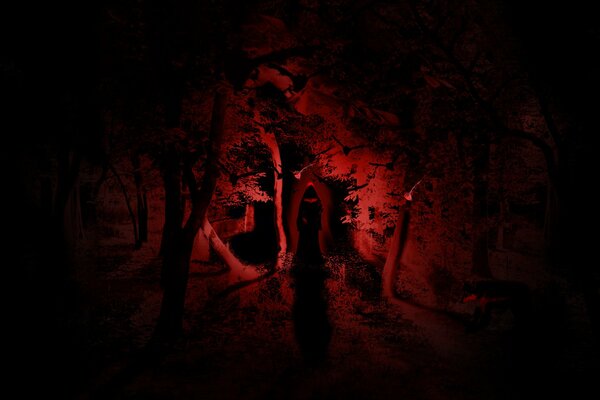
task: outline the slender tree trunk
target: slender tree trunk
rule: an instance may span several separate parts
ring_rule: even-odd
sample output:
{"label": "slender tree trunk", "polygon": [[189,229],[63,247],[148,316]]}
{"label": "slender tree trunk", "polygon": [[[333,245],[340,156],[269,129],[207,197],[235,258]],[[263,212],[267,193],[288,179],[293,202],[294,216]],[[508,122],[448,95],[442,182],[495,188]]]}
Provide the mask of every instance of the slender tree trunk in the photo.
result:
{"label": "slender tree trunk", "polygon": [[506,229],[509,213],[509,207],[508,198],[506,190],[506,161],[510,150],[505,147],[497,148],[497,150],[499,161],[498,165],[499,171],[498,196],[498,206],[497,231],[495,248],[498,250],[503,250],[505,246],[505,227]]}
{"label": "slender tree trunk", "polygon": [[67,148],[61,148],[58,155],[58,168],[57,185],[54,204],[50,221],[50,223],[53,228],[51,232],[52,237],[47,239],[53,244],[50,247],[53,254],[49,255],[49,259],[58,264],[56,272],[52,274],[52,279],[56,279],[57,282],[66,282],[70,279],[71,267],[67,249],[67,232],[65,222],[66,213],[70,197],[79,175],[81,159],[78,153],[71,153]]}
{"label": "slender tree trunk", "polygon": [[80,189],[78,181],[74,185],[68,198],[65,210],[64,217],[65,237],[71,245],[79,240],[84,238],[84,231],[81,207]]}
{"label": "slender tree trunk", "polygon": [[109,168],[112,173],[115,177],[121,189],[128,211],[132,225],[134,237],[134,244],[136,248],[139,248],[140,246],[137,223],[135,214],[132,207],[126,187],[120,176],[112,164],[109,164]]}
{"label": "slender tree trunk", "polygon": [[140,244],[148,241],[148,219],[147,198],[147,194],[143,183],[139,155],[132,156],[132,164],[134,168],[134,178],[136,189],[136,194],[137,210],[139,233],[139,238]]}
{"label": "slender tree trunk", "polygon": [[548,93],[544,88],[542,83],[534,74],[529,75],[531,85],[534,90],[546,127],[552,143],[544,153],[547,166],[548,180],[547,194],[544,225],[544,236],[548,259],[554,264],[562,262],[562,251],[564,247],[561,238],[562,231],[565,223],[562,216],[561,201],[561,192],[568,181],[565,177],[567,170],[562,162],[568,159],[568,143],[561,134],[561,133],[551,109]]}
{"label": "slender tree trunk", "polygon": [[179,158],[172,149],[165,156],[163,167],[163,174],[164,196],[165,200],[164,207],[164,212],[165,218],[162,235],[160,253],[163,257],[163,263],[161,273],[161,281],[164,287],[164,281],[166,276],[166,272],[169,267],[170,259],[168,252],[174,247],[177,240],[176,237],[181,229],[183,216],[181,194],[181,183],[182,175],[180,162]]}
{"label": "slender tree trunk", "polygon": [[569,178],[569,167],[565,161],[568,160],[568,149],[565,143],[559,150],[556,165],[556,173],[553,180],[549,176],[544,225],[544,237],[547,251],[546,252],[549,262],[556,267],[568,264],[569,253],[567,244],[569,232],[569,221],[570,217],[568,214],[572,206],[569,204],[572,199],[568,194],[575,188],[571,188],[573,180]]}
{"label": "slender tree trunk", "polygon": [[140,239],[143,243],[148,241],[148,203],[146,190],[144,188],[142,195],[142,205],[141,209],[144,211],[139,215],[140,220],[139,224],[140,228]]}
{"label": "slender tree trunk", "polygon": [[483,138],[479,139],[483,142],[475,145],[480,148],[475,150],[477,154],[473,163],[473,184],[474,188],[473,201],[473,238],[472,261],[472,273],[477,276],[485,278],[492,278],[489,262],[488,248],[489,246],[488,231],[488,179],[490,144],[488,138]]}
{"label": "slender tree trunk", "polygon": [[[218,90],[215,96],[209,136],[210,145],[201,186],[199,190],[189,181],[192,203],[192,209],[183,229],[177,229],[176,239],[165,247],[163,270],[163,298],[155,335],[161,341],[174,339],[182,333],[183,317],[190,262],[195,237],[206,222],[207,213],[216,187],[219,171],[218,161],[224,137],[224,127],[227,99],[225,91]],[[194,177],[191,172],[190,180]]]}
{"label": "slender tree trunk", "polygon": [[274,191],[275,220],[276,228],[276,236],[279,248],[279,254],[285,254],[287,250],[287,240],[283,223],[283,202],[282,198],[283,194],[283,178],[280,176],[275,178]]}
{"label": "slender tree trunk", "polygon": [[287,241],[283,221],[283,184],[282,161],[277,140],[274,134],[263,133],[264,140],[270,150],[274,167],[274,194],[273,198],[274,204],[274,217],[276,234],[276,238],[278,246],[278,262],[287,251]]}
{"label": "slender tree trunk", "polygon": [[552,182],[548,182],[544,222],[544,237],[549,253],[555,252],[556,246],[560,244],[559,236],[560,232],[559,213],[560,208],[559,205],[559,200],[556,186]]}
{"label": "slender tree trunk", "polygon": [[61,220],[63,219],[68,200],[79,176],[79,172],[81,159],[78,153],[72,154],[67,150],[64,149],[59,152],[58,159],[58,174],[56,194],[54,204],[53,213],[55,217]]}
{"label": "slender tree trunk", "polygon": [[498,250],[503,250],[505,246],[505,229],[507,225],[508,211],[508,202],[506,198],[506,194],[503,188],[501,188],[498,195],[499,197],[499,212],[497,224],[497,230],[496,243],[495,248]]}
{"label": "slender tree trunk", "polygon": [[407,202],[404,208],[400,214],[390,243],[390,247],[388,253],[382,274],[382,294],[385,299],[393,299],[395,296],[395,285],[398,267],[400,263],[406,245],[410,220],[410,202]]}
{"label": "slender tree trunk", "polygon": [[93,192],[93,196],[94,202],[98,197],[102,186],[106,180],[109,171],[108,162],[104,162],[104,163],[101,174],[99,178],[96,182],[94,186]]}

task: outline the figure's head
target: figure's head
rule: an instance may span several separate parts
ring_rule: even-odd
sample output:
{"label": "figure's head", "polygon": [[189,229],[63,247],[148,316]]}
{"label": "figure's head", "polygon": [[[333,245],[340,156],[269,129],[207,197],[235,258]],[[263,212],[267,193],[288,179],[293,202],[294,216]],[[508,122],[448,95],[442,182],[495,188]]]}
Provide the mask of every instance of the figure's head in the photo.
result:
{"label": "figure's head", "polygon": [[311,203],[315,203],[320,201],[317,193],[312,183],[310,183],[306,189],[303,196],[302,200],[305,202]]}

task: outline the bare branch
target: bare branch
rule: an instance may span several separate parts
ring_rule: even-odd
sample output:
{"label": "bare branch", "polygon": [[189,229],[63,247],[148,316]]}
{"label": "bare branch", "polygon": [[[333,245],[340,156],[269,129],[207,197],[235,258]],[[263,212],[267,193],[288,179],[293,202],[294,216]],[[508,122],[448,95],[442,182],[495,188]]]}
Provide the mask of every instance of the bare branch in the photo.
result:
{"label": "bare branch", "polygon": [[366,184],[352,186],[348,188],[348,191],[357,191],[368,186],[368,183],[364,183]]}
{"label": "bare branch", "polygon": [[336,136],[332,134],[331,136],[342,148],[343,153],[347,156],[351,151],[362,148],[368,147],[368,145],[366,144],[359,145],[353,146],[348,146],[342,143]]}
{"label": "bare branch", "polygon": [[315,159],[321,155],[326,153],[335,147],[333,146],[329,146],[324,150],[317,153],[312,156],[313,158],[314,159]]}
{"label": "bare branch", "polygon": [[331,136],[334,140],[337,143],[341,146],[344,147],[344,145],[333,133]]}
{"label": "bare branch", "polygon": [[391,161],[384,164],[385,163],[376,163],[370,162],[369,164],[376,167],[385,167],[387,170],[392,171],[393,171],[394,167],[394,163],[395,162]]}

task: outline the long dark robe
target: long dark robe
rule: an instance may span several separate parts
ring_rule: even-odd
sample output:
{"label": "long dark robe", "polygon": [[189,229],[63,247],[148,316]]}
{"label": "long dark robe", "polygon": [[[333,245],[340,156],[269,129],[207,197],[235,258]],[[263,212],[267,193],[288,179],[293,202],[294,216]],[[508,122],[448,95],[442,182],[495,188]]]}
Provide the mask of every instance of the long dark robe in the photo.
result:
{"label": "long dark robe", "polygon": [[295,297],[293,312],[295,336],[302,354],[306,362],[311,365],[319,365],[325,360],[331,337],[332,328],[328,316],[328,309],[327,292],[325,281],[327,277],[319,243],[319,232],[321,228],[321,217],[322,207],[316,192],[313,187],[309,187],[305,193],[298,213],[297,224],[299,232],[299,238],[296,256],[292,270],[292,274],[295,290]]}
{"label": "long dark robe", "polygon": [[296,256],[298,261],[306,263],[320,263],[322,260],[319,242],[319,232],[321,228],[321,216],[322,208],[321,203],[312,185],[306,191],[301,202],[297,219],[297,226],[299,233],[299,237]]}

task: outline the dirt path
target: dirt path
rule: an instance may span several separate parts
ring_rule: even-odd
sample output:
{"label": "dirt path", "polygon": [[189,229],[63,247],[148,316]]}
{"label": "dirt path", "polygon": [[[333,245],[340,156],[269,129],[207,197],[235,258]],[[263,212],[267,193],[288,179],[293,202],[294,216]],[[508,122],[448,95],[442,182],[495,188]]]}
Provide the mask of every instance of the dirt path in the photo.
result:
{"label": "dirt path", "polygon": [[[239,291],[206,308],[207,300],[227,286],[227,276],[203,277],[201,271],[211,266],[196,266],[190,280],[187,313],[187,340],[156,365],[148,364],[109,397],[129,399],[269,399],[399,398],[420,399],[494,399],[511,398],[506,369],[508,364],[506,334],[486,331],[476,335],[466,334],[463,326],[455,320],[444,315],[403,303],[386,304],[363,288],[377,286],[376,282],[361,282],[349,278],[349,271],[365,267],[354,257],[342,254],[327,259],[327,277],[323,280],[325,304],[331,335],[325,362],[308,366],[298,344],[294,325],[299,323],[294,310],[300,280],[289,268],[268,279]],[[138,307],[130,314],[131,329],[146,339],[157,307],[159,296],[147,286],[143,296],[137,296]],[[147,273],[142,268],[137,271],[110,271],[113,280],[131,282]],[[124,263],[124,269],[131,268],[131,263]],[[309,325],[310,330],[320,327]],[[122,363],[112,369],[118,370]]]}
{"label": "dirt path", "polygon": [[[149,340],[159,311],[161,296],[159,283],[160,263],[156,250],[149,247],[133,253],[126,246],[107,243],[101,252],[85,255],[95,261],[80,279],[86,283],[81,324],[85,329],[80,362],[82,373],[80,398],[153,399],[330,399],[347,398],[382,399],[516,399],[552,394],[559,389],[573,390],[572,382],[585,383],[589,365],[580,362],[589,348],[590,337],[571,337],[567,327],[585,323],[580,299],[576,297],[562,305],[545,301],[553,307],[539,312],[536,330],[517,337],[510,323],[493,325],[476,333],[467,333],[459,319],[401,302],[387,303],[379,299],[379,275],[348,249],[328,255],[323,274],[298,275],[289,264],[280,273],[211,302],[231,283],[220,265],[192,264],[186,308],[186,338],[158,361],[135,361],[138,353]],[[319,342],[319,330],[329,332],[327,352],[321,364],[308,364],[297,334],[299,328],[314,344]]]}

